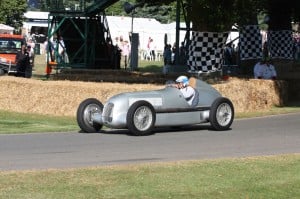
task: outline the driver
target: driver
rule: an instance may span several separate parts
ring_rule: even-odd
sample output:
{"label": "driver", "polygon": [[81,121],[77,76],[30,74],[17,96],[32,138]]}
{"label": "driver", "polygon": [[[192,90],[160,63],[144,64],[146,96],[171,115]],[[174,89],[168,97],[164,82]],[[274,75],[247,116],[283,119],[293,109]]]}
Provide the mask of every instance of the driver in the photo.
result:
{"label": "driver", "polygon": [[176,82],[175,87],[179,89],[190,106],[192,106],[193,101],[195,97],[195,89],[193,87],[189,86],[189,79],[185,76],[180,76],[175,80]]}

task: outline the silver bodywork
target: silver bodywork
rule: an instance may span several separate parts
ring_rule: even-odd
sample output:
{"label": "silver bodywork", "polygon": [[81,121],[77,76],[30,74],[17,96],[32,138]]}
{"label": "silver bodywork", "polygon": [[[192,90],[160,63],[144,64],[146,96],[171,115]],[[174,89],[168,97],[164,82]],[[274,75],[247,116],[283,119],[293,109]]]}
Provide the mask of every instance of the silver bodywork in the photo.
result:
{"label": "silver bodywork", "polygon": [[118,94],[110,98],[104,105],[102,113],[97,113],[92,115],[93,122],[99,123],[111,128],[127,128],[127,113],[132,104],[138,101],[147,101],[152,105],[155,111],[156,118],[154,126],[156,127],[163,126],[176,126],[194,124],[209,122],[209,118],[210,108],[212,104],[217,98],[221,97],[221,94],[210,85],[200,80],[197,80],[195,89],[199,92],[199,101],[197,107],[191,108],[180,92],[177,88],[167,86],[163,89],[151,91],[131,92]]}

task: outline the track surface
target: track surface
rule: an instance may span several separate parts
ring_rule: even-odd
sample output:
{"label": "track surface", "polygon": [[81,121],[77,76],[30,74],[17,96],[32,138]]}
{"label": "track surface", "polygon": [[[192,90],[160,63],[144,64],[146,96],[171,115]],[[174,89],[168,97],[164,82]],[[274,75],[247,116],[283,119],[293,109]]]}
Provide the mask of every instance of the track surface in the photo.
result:
{"label": "track surface", "polygon": [[146,162],[154,162],[218,158],[233,157],[241,157],[278,154],[295,153],[300,153],[300,113],[258,118],[235,120],[231,130],[220,132],[210,130],[209,125],[202,125],[177,129],[158,129],[152,136],[137,137],[128,135],[128,131],[124,130],[112,130],[101,133],[87,134],[77,132],[57,133],[46,133],[15,135],[0,135],[0,170],[24,170],[58,168],[74,168],[92,166],[128,164]]}

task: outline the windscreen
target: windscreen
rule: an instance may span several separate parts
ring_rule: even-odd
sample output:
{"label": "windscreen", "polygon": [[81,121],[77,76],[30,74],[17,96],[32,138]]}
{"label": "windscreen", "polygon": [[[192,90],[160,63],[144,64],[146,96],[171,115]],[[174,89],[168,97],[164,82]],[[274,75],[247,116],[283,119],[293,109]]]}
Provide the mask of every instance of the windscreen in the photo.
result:
{"label": "windscreen", "polygon": [[0,52],[3,53],[9,53],[21,50],[21,47],[23,43],[23,40],[19,39],[7,38],[1,38],[0,36]]}

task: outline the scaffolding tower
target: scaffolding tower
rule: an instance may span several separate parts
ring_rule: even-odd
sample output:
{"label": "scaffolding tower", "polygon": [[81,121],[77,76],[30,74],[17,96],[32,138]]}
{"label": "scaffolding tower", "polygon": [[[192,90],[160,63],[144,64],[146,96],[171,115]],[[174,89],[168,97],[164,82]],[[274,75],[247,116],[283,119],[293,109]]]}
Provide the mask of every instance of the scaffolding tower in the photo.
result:
{"label": "scaffolding tower", "polygon": [[50,0],[46,0],[46,5],[49,11],[48,22],[48,43],[47,48],[48,52],[47,61],[48,65],[54,64],[56,68],[76,68],[99,69],[119,69],[120,67],[119,59],[120,53],[117,48],[113,46],[105,13],[105,9],[119,0]]}

